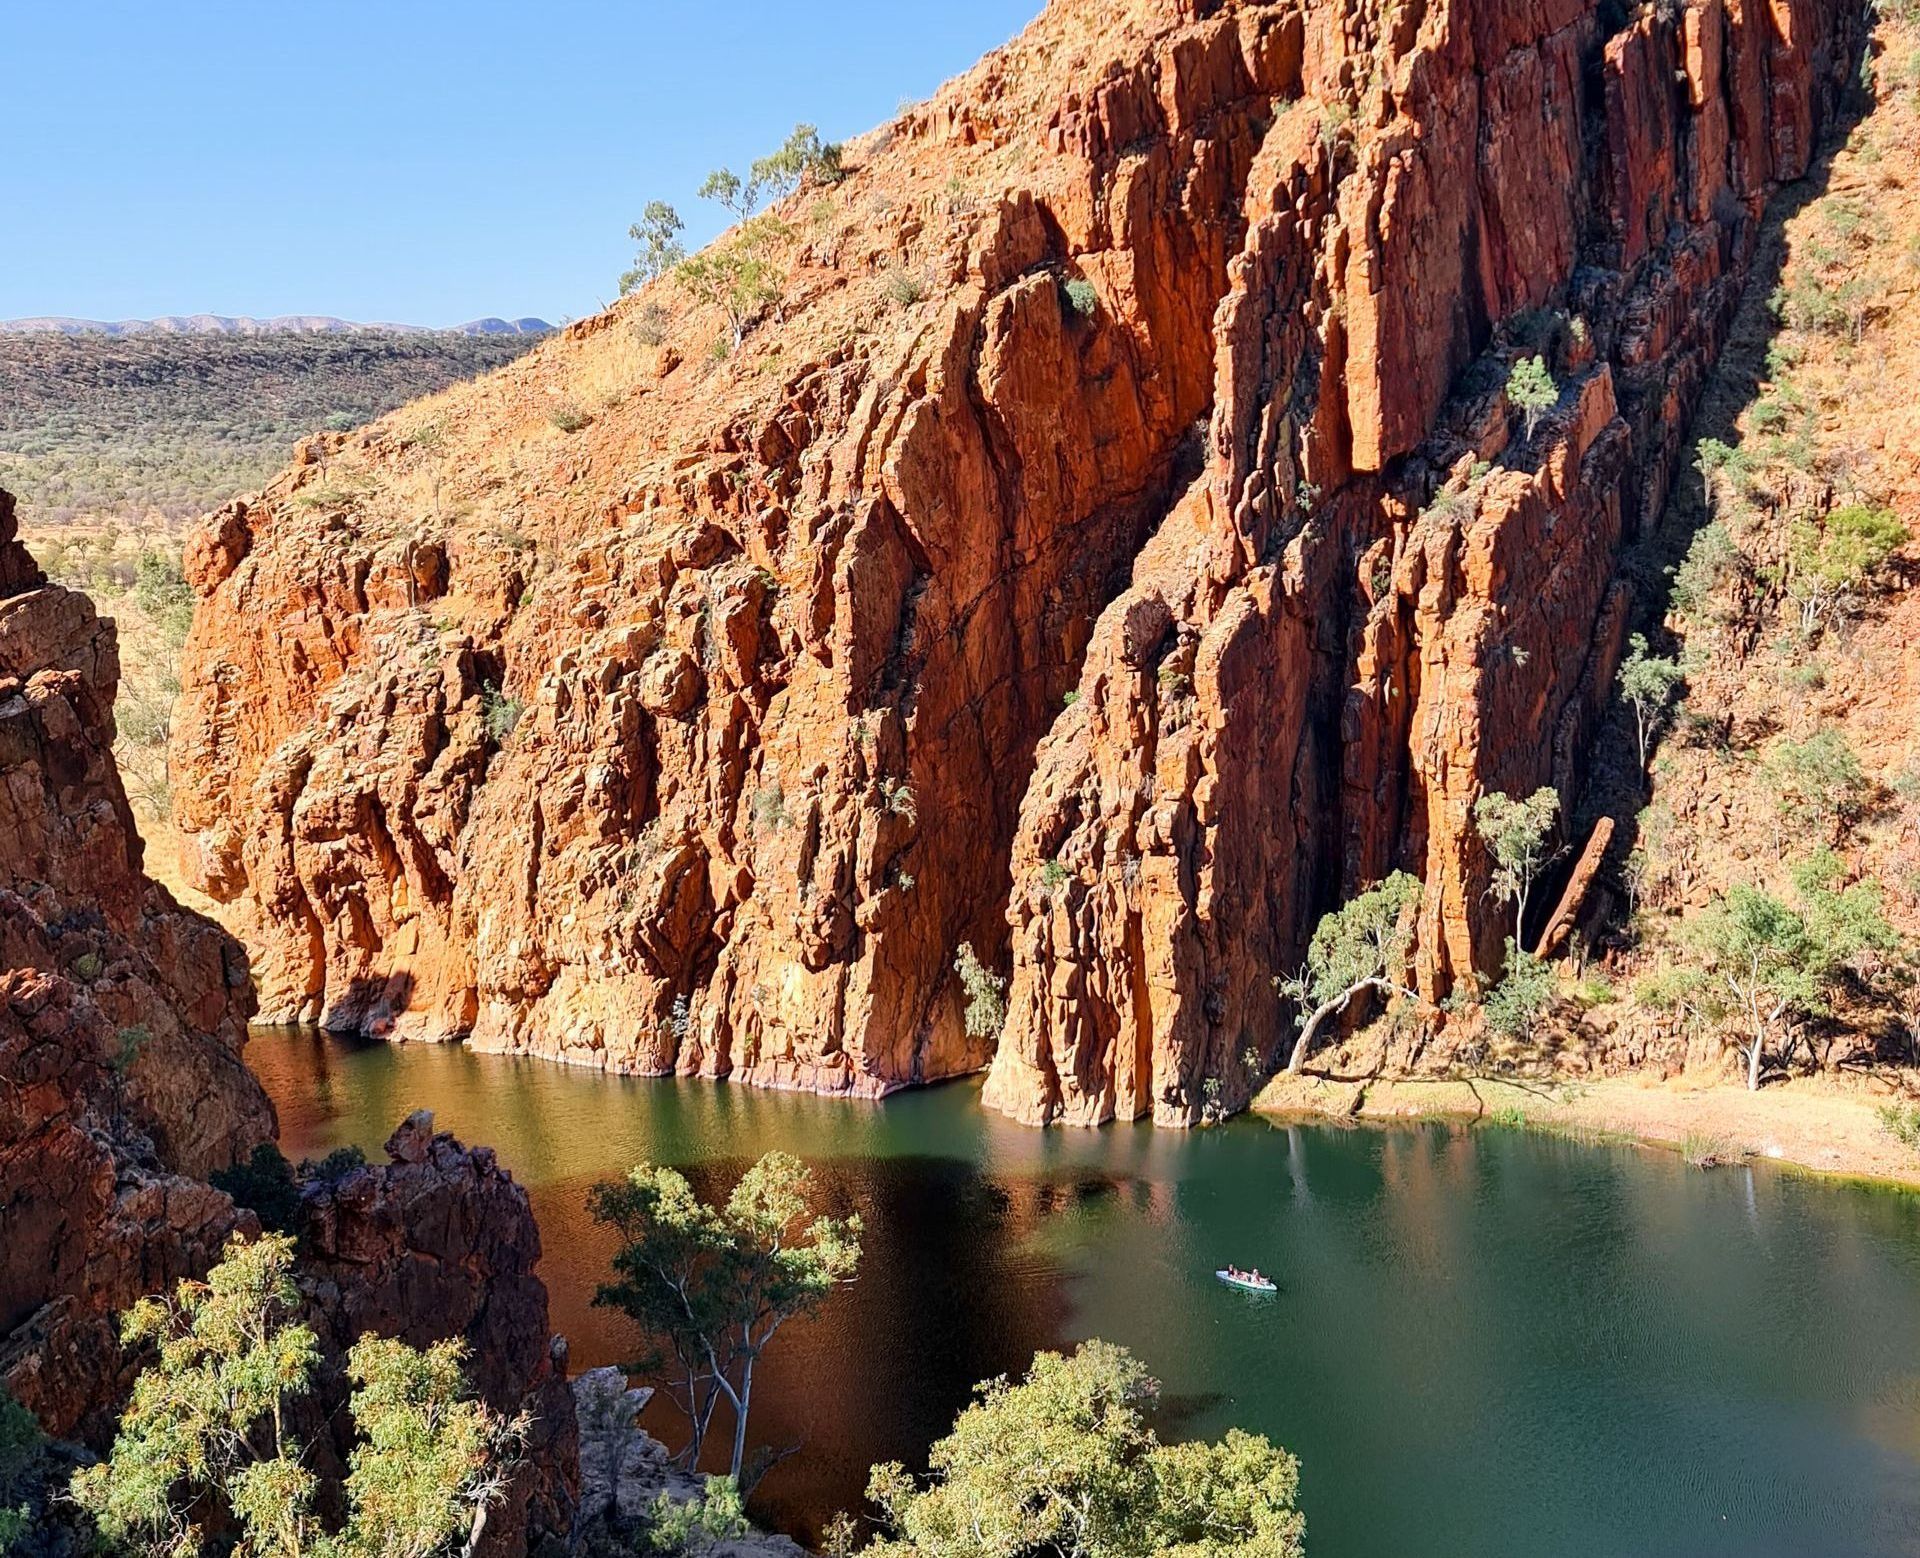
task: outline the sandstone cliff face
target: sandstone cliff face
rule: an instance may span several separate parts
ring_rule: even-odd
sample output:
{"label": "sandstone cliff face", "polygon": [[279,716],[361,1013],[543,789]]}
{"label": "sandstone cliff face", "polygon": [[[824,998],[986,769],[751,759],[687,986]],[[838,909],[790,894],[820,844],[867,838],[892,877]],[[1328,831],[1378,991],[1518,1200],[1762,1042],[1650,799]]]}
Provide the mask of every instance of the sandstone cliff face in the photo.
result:
{"label": "sandstone cliff face", "polygon": [[112,707],[119,671],[114,631],[83,594],[48,584],[15,538],[15,502],[0,492],[0,899],[0,968],[57,972],[80,987],[110,1026],[113,1054],[124,1062],[126,1111],[171,1167],[196,1176],[236,1160],[274,1132],[271,1105],[240,1059],[253,1000],[244,950],[229,934],[177,904],[142,872],[142,849],[112,757]]}
{"label": "sandstone cliff face", "polygon": [[[205,1182],[206,1173],[241,1160],[276,1130],[270,1103],[240,1057],[253,1000],[244,953],[223,930],[178,906],[141,872],[141,851],[111,755],[115,636],[84,596],[48,584],[14,537],[14,501],[0,492],[0,1381],[54,1434],[104,1449],[144,1357],[120,1349],[117,1317],[138,1299],[207,1272],[233,1234],[257,1235],[258,1219]],[[329,1361],[313,1429],[344,1425],[341,1362],[351,1342],[370,1330],[422,1344],[452,1335],[470,1342],[475,1387],[503,1412],[529,1411],[533,1427],[525,1463],[491,1520],[488,1553],[525,1552],[528,1536],[566,1528],[573,1505],[577,1449],[563,1344],[552,1337],[536,1265],[541,1248],[526,1196],[485,1149],[466,1150],[416,1116],[389,1142],[390,1164],[307,1185],[301,1205],[301,1285]]]}
{"label": "sandstone cliff face", "polygon": [[[1285,1030],[1271,985],[1325,906],[1397,864],[1423,872],[1422,981],[1432,994],[1499,950],[1467,813],[1480,792],[1567,783],[1616,654],[1626,603],[1611,578],[1619,548],[1670,482],[1688,409],[1740,284],[1769,188],[1800,173],[1858,52],[1859,7],[1802,0],[1711,0],[1670,11],[1573,0],[1283,4],[1060,0],[1018,41],[848,153],[849,180],[787,201],[786,291],[727,362],[709,355],[719,321],[667,280],[500,373],[344,439],[317,440],[265,494],[209,519],[188,559],[200,599],[172,758],[195,881],[240,911],[270,1017],[539,1052],[592,1065],[868,1093],[981,1067],[993,1045],[966,1032],[952,959],[963,942],[1014,976],[990,1097],[1024,1119],[1196,1118],[1208,1100],[1232,1108]],[[1551,305],[1582,321],[1555,349],[1563,401],[1536,439],[1515,442],[1500,389],[1522,315]]]}
{"label": "sandstone cliff face", "polygon": [[[1498,969],[1504,930],[1470,814],[1481,794],[1553,786],[1571,806],[1588,735],[1611,690],[1630,602],[1613,577],[1622,544],[1664,503],[1692,407],[1733,313],[1771,185],[1800,175],[1858,55],[1862,16],[1848,7],[1705,4],[1644,11],[1609,35],[1601,10],[1581,5],[1402,7],[1342,41],[1358,131],[1329,137],[1327,109],[1304,103],[1275,123],[1249,189],[1247,239],[1219,313],[1210,467],[1143,554],[1131,585],[1097,626],[1076,701],[1043,742],[1014,850],[1015,982],[988,1098],[1023,1119],[1089,1122],[1144,1113],[1177,1124],[1244,1103],[1288,1027],[1271,975],[1297,965],[1318,913],[1397,867],[1421,875],[1420,985],[1438,998],[1463,971]],[[1506,369],[1532,333],[1560,376],[1561,402],[1530,442],[1519,439],[1504,399]],[[1535,309],[1564,308],[1550,343]]]}

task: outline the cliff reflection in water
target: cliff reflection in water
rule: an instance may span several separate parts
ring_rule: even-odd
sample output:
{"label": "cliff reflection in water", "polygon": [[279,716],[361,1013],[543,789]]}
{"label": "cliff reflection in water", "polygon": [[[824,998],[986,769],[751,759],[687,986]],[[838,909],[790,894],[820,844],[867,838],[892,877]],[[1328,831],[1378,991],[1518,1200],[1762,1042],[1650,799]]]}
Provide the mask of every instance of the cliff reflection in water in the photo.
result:
{"label": "cliff reflection in water", "polygon": [[[701,1083],[623,1079],[452,1048],[357,1046],[307,1035],[263,1034],[248,1055],[278,1105],[290,1157],[353,1142],[373,1151],[409,1109],[433,1107],[443,1128],[495,1147],[534,1199],[554,1317],[580,1366],[623,1357],[622,1322],[589,1306],[612,1244],[585,1214],[586,1188],[644,1158],[678,1165],[709,1195],[762,1152],[781,1147],[812,1162],[830,1200],[866,1219],[863,1271],[820,1321],[782,1334],[756,1390],[754,1440],[804,1449],[772,1472],[755,1507],[764,1519],[809,1535],[836,1509],[858,1507],[869,1465],[891,1457],[919,1464],[979,1378],[1025,1369],[1033,1351],[1097,1334],[1135,1349],[1165,1384],[1164,1431],[1214,1436],[1233,1424],[1269,1434],[1299,1454],[1314,1558],[1471,1551],[1483,1558],[1600,1558],[1621,1553],[1894,1555],[1910,1553],[1920,1521],[1920,1200],[1751,1168],[1700,1172],[1670,1155],[1505,1130],[1288,1128],[1249,1118],[1215,1131],[1032,1131],[982,1111],[969,1083],[864,1104]],[[1228,1291],[1211,1274],[1229,1259],[1274,1273],[1282,1289],[1270,1299]]]}

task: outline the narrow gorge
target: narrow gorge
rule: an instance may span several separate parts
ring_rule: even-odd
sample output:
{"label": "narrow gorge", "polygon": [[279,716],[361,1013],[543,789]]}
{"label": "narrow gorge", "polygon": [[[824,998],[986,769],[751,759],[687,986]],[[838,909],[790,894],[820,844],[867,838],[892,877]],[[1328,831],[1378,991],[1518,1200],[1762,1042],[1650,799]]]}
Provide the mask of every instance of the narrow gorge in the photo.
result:
{"label": "narrow gorge", "polygon": [[[1614,0],[1054,3],[1018,40],[844,152],[845,178],[779,203],[783,287],[736,340],[669,275],[499,371],[348,434],[316,435],[267,489],[205,520],[187,548],[197,601],[170,758],[191,881],[229,908],[249,947],[264,1020],[546,1056],[588,1066],[869,1096],[990,1067],[988,1101],[1032,1123],[1143,1117],[1178,1125],[1242,1106],[1292,1034],[1273,976],[1297,966],[1318,915],[1395,868],[1421,876],[1417,983],[1430,1000],[1500,961],[1503,934],[1471,808],[1483,793],[1554,787],[1569,810],[1635,607],[1618,565],[1681,471],[1687,423],[1741,298],[1768,198],[1805,173],[1861,63],[1865,4],[1740,0],[1629,8]],[[1512,362],[1537,355],[1552,369],[1559,401],[1526,435],[1505,391]],[[961,949],[1010,980],[1003,1031],[968,1022]]]}

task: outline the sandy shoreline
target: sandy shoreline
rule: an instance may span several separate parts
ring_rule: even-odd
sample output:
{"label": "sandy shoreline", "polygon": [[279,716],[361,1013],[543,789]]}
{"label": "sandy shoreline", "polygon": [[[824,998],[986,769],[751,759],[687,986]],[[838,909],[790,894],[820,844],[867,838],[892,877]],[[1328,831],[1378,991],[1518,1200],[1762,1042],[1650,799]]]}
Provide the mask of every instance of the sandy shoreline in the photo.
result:
{"label": "sandy shoreline", "polygon": [[1470,1080],[1341,1080],[1283,1075],[1271,1082],[1254,1103],[1255,1111],[1272,1116],[1331,1117],[1382,1123],[1414,1119],[1480,1120],[1578,1134],[1614,1136],[1694,1155],[1710,1153],[1723,1160],[1763,1159],[1816,1173],[1920,1190],[1920,1155],[1891,1136],[1878,1112],[1892,1097],[1883,1089],[1820,1078],[1797,1079],[1751,1092],[1731,1084],[1620,1078],[1594,1081]]}

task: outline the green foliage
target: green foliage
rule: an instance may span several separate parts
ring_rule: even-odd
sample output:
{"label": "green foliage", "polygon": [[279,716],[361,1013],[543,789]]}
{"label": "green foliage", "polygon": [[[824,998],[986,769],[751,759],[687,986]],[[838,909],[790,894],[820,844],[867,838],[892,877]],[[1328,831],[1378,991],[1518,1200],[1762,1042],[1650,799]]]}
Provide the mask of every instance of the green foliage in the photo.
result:
{"label": "green foliage", "polygon": [[1681,667],[1672,659],[1649,655],[1646,636],[1637,632],[1630,637],[1628,654],[1620,667],[1618,682],[1622,695],[1635,709],[1641,769],[1646,767],[1650,739],[1684,678]]}
{"label": "green foliage", "polygon": [[1920,1105],[1907,1105],[1890,1103],[1878,1109],[1878,1116],[1883,1129],[1909,1151],[1920,1151]]}
{"label": "green foliage", "polygon": [[144,1025],[134,1025],[119,1029],[116,1034],[115,1047],[108,1061],[115,1071],[123,1075],[131,1072],[144,1048],[152,1041],[151,1031]]}
{"label": "green foliage", "polygon": [[501,1488],[504,1460],[526,1425],[503,1422],[485,1406],[465,1399],[462,1345],[446,1341],[422,1353],[396,1341],[366,1336],[349,1352],[348,1373],[357,1386],[349,1405],[361,1439],[349,1456],[344,1530],[329,1534],[314,1513],[321,1486],[286,1423],[286,1406],[309,1392],[320,1355],[314,1332],[291,1319],[298,1305],[291,1237],[271,1234],[251,1244],[235,1239],[203,1283],[182,1282],[173,1299],[144,1299],[123,1318],[122,1335],[128,1346],[151,1344],[158,1359],[139,1376],[108,1459],[73,1478],[72,1494],[108,1539],[148,1558],[189,1558],[209,1549],[206,1522],[218,1528],[222,1506],[239,1528],[242,1553],[275,1558],[427,1558],[470,1529]]}
{"label": "green foliage", "polygon": [[686,258],[685,246],[678,239],[685,226],[674,207],[665,202],[656,200],[648,203],[640,220],[630,227],[629,236],[639,247],[632,267],[620,277],[619,289],[623,296],[670,272]]}
{"label": "green foliage", "polygon": [[287,1530],[307,1541],[315,1479],[300,1464],[299,1447],[283,1437],[282,1402],[306,1392],[320,1355],[313,1332],[289,1319],[297,1306],[292,1239],[272,1234],[250,1245],[236,1239],[204,1283],[182,1282],[174,1299],[145,1298],[124,1317],[121,1334],[126,1345],[153,1344],[159,1360],[139,1376],[108,1460],[75,1476],[72,1494],[108,1538],[155,1557],[198,1553],[206,1538],[196,1519],[206,1497],[230,1503],[253,1547],[264,1553],[288,1553]]}
{"label": "green foliage", "polygon": [[46,1442],[33,1415],[0,1386],[0,1558],[4,1558],[31,1529],[35,1475]]}
{"label": "green foliage", "polygon": [[1304,1005],[1317,1006],[1341,996],[1372,979],[1401,979],[1411,952],[1413,933],[1411,912],[1419,902],[1423,891],[1421,881],[1407,872],[1397,872],[1321,918],[1310,943],[1305,967],[1285,989]]}
{"label": "green foliage", "polygon": [[524,712],[524,703],[496,685],[486,684],[481,687],[482,716],[485,733],[496,745],[504,744],[516,728]]}
{"label": "green foliage", "polygon": [[1540,419],[1558,403],[1559,389],[1542,356],[1518,359],[1511,368],[1507,384],[1508,400],[1522,413],[1526,439],[1531,442]]}
{"label": "green foliage", "polygon": [[324,1184],[336,1184],[354,1170],[365,1166],[367,1161],[364,1151],[356,1145],[348,1145],[334,1149],[319,1160],[303,1160],[300,1170],[302,1177]]}
{"label": "green foliage", "polygon": [[1777,1025],[1827,1013],[1829,994],[1840,976],[1867,954],[1893,952],[1899,943],[1881,911],[1879,887],[1871,881],[1836,889],[1831,856],[1818,856],[1797,874],[1803,908],[1797,909],[1772,894],[1748,884],[1736,884],[1683,926],[1683,937],[1706,978],[1731,1001],[1708,1006],[1707,1015],[1740,1027],[1747,1053],[1749,1086],[1757,1089],[1766,1045]]}
{"label": "green foliage", "polygon": [[1788,592],[1801,605],[1801,631],[1810,636],[1823,618],[1850,599],[1882,570],[1908,538],[1907,530],[1891,510],[1853,504],[1830,513],[1822,524],[1805,518],[1794,523],[1790,532]]}
{"label": "green foliage", "polygon": [[1095,1340],[1069,1356],[1040,1352],[1024,1381],[990,1380],[931,1451],[929,1477],[924,1486],[896,1462],[875,1468],[868,1495],[885,1512],[889,1534],[865,1549],[866,1558],[1072,1558],[1296,1558],[1304,1552],[1304,1521],[1297,1508],[1298,1464],[1265,1438],[1234,1429],[1216,1443],[1162,1444],[1144,1417],[1158,1401],[1159,1387],[1124,1349]]}
{"label": "green foliage", "polygon": [[1549,846],[1559,811],[1559,796],[1551,787],[1542,787],[1524,800],[1516,800],[1498,791],[1484,795],[1476,802],[1473,813],[1476,828],[1496,864],[1491,885],[1494,894],[1515,906],[1515,940],[1523,936],[1527,901],[1539,873],[1551,858]]}
{"label": "green foliage", "polygon": [[1092,283],[1084,278],[1073,278],[1066,282],[1063,290],[1069,305],[1075,314],[1082,318],[1091,318],[1098,309],[1098,295]]}
{"label": "green foliage", "polygon": [[642,1541],[644,1550],[672,1558],[691,1558],[715,1545],[745,1537],[750,1529],[738,1481],[730,1477],[708,1476],[700,1498],[680,1502],[664,1491],[652,1503]]}
{"label": "green foliage", "polygon": [[1672,603],[1684,617],[1711,614],[1716,599],[1729,579],[1736,577],[1745,565],[1745,559],[1724,527],[1715,522],[1701,528],[1692,539],[1685,558],[1673,571]]}
{"label": "green foliage", "polygon": [[408,402],[511,361],[539,339],[523,335],[398,334],[366,331],[335,334],[238,336],[21,334],[0,336],[0,484],[17,493],[44,523],[88,516],[191,518],[263,483],[286,459],[290,445],[338,411],[356,427]]}
{"label": "green foliage", "polygon": [[753,318],[779,298],[784,282],[770,251],[788,236],[788,228],[770,216],[746,221],[733,236],[682,262],[674,272],[681,283],[699,303],[720,308],[728,320],[732,349],[738,349]]}
{"label": "green foliage", "polygon": [[1319,1023],[1343,1008],[1355,996],[1369,987],[1408,995],[1402,988],[1413,939],[1413,914],[1423,892],[1421,881],[1406,872],[1396,872],[1339,908],[1322,916],[1310,941],[1306,963],[1292,978],[1275,980],[1276,986],[1303,1014],[1303,1026],[1289,1062],[1296,1073],[1304,1062]]}
{"label": "green foliage", "polygon": [[1506,956],[1503,977],[1484,998],[1483,1009],[1489,1031],[1508,1040],[1523,1040],[1552,1006],[1556,997],[1553,971],[1547,961],[1521,949],[1510,937],[1506,944]]}
{"label": "green foliage", "polygon": [[239,1205],[255,1212],[265,1229],[278,1233],[294,1233],[299,1205],[299,1192],[292,1167],[275,1143],[267,1142],[256,1147],[247,1163],[212,1172],[208,1178],[213,1187],[226,1193]]}
{"label": "green foliage", "polygon": [[860,1219],[809,1214],[812,1177],[799,1159],[772,1151],[744,1173],[722,1205],[701,1202],[684,1176],[671,1169],[641,1163],[622,1181],[596,1184],[589,1197],[591,1215],[620,1235],[613,1280],[597,1289],[594,1304],[618,1309],[633,1321],[647,1347],[633,1369],[654,1377],[687,1418],[691,1432],[685,1463],[696,1465],[714,1411],[723,1398],[733,1411],[735,1429],[729,1475],[737,1481],[743,1469],[755,1365],[787,1320],[819,1312],[836,1288],[854,1279],[860,1257]]}
{"label": "green foliage", "polygon": [[808,179],[820,184],[836,184],[846,175],[841,165],[842,149],[838,143],[822,143],[816,127],[800,123],[777,151],[753,162],[750,171],[750,186],[770,200],[779,200],[794,192]]}
{"label": "green foliage", "polygon": [[561,432],[571,434],[582,430],[592,423],[591,416],[576,406],[564,405],[553,410],[549,415],[549,422]]}
{"label": "green foliage", "polygon": [[889,274],[885,287],[886,294],[890,302],[901,307],[909,307],[921,301],[927,293],[925,283],[918,274],[903,268],[897,268]]}
{"label": "green foliage", "polygon": [[185,580],[178,555],[147,546],[138,554],[135,564],[135,580],[132,593],[143,611],[160,627],[169,647],[176,649],[183,645],[192,620],[194,600],[192,590]]}
{"label": "green foliage", "polygon": [[395,1340],[367,1335],[349,1350],[348,1374],[355,1387],[349,1406],[361,1439],[350,1452],[346,1491],[351,1516],[341,1539],[321,1550],[339,1558],[429,1558],[472,1529],[476,1512],[483,1512],[503,1493],[514,1450],[524,1440],[529,1426],[525,1419],[505,1420],[469,1395],[464,1369],[467,1353],[463,1342],[443,1340],[422,1351]]}
{"label": "green foliage", "polygon": [[996,974],[978,959],[970,942],[962,942],[957,951],[954,967],[966,998],[965,1025],[969,1036],[980,1039],[996,1039],[1004,1027],[1006,1015],[1005,996],[1008,980]]}
{"label": "green foliage", "polygon": [[1795,828],[1817,828],[1833,834],[1859,819],[1873,792],[1864,770],[1838,727],[1825,726],[1802,742],[1779,740],[1764,760],[1764,771],[1774,785],[1782,819]]}

